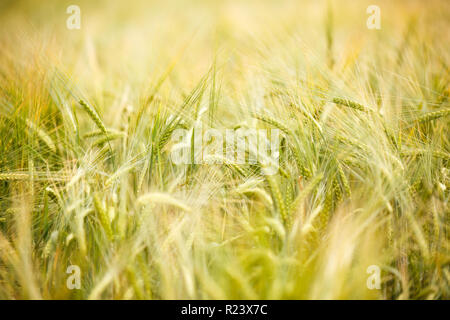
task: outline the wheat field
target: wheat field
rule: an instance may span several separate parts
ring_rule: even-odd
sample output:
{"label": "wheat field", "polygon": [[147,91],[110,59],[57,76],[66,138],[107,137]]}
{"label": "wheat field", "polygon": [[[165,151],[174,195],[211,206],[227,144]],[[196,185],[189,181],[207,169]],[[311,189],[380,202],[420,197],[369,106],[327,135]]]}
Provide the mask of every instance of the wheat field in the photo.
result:
{"label": "wheat field", "polygon": [[[0,7],[0,299],[446,299],[450,298],[449,205],[450,173],[450,49],[450,3],[446,1],[360,1],[340,0],[320,1],[260,0],[235,1],[179,0],[153,1],[3,1]],[[176,145],[173,135],[179,129],[191,134],[186,148],[192,151],[199,124],[203,130],[250,129],[279,130],[279,167],[274,174],[266,174],[264,161],[239,163],[195,161],[179,165],[170,158]],[[367,8],[375,3],[380,9],[380,28],[369,28]],[[80,7],[80,28],[69,28],[71,4]],[[260,141],[248,141],[247,159]],[[212,142],[205,138],[203,148]]]}

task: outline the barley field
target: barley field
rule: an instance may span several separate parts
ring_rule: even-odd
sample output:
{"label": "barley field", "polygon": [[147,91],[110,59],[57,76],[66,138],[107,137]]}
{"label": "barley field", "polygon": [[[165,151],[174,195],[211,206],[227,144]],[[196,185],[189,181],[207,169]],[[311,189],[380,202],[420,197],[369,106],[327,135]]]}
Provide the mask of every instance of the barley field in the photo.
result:
{"label": "barley field", "polygon": [[[450,1],[331,0],[327,1],[253,0],[80,1],[5,1],[0,1],[0,299],[450,299],[449,205],[450,173]],[[277,171],[268,175],[265,158],[237,163],[217,155],[211,162],[201,155],[214,141],[203,134],[207,129],[222,131],[255,128],[279,133]],[[179,145],[173,135],[181,130],[187,134],[188,163],[175,163],[172,156]],[[261,148],[261,140],[247,139],[246,161]],[[374,12],[367,10],[372,5],[379,7],[379,26]],[[195,149],[196,134],[204,144]]]}

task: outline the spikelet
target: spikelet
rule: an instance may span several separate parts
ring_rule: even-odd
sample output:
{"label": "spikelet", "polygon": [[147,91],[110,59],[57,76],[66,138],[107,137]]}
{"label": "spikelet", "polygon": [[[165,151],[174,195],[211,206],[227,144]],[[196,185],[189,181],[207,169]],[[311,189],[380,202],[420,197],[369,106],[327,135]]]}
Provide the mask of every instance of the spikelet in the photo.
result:
{"label": "spikelet", "polygon": [[252,112],[252,117],[271,125],[279,129],[287,135],[293,137],[294,135],[292,131],[286,126],[279,121],[274,118],[270,116],[253,113]]}
{"label": "spikelet", "polygon": [[445,152],[433,150],[428,151],[430,150],[415,149],[417,150],[410,150],[402,151],[400,154],[403,156],[425,156],[426,154],[430,154],[432,157],[439,158],[446,160],[450,160],[450,154],[449,154]]}
{"label": "spikelet", "polygon": [[29,172],[6,172],[0,173],[0,181],[17,180],[38,180],[47,181],[45,180],[52,181],[65,181],[70,180],[68,176],[57,173],[52,172],[50,173],[40,171],[36,171],[32,174]]}
{"label": "spikelet", "polygon": [[364,166],[359,162],[353,160],[349,158],[341,161],[348,167],[352,167],[360,169],[360,170],[364,170]]}
{"label": "spikelet", "polygon": [[173,126],[166,127],[163,133],[159,136],[158,143],[158,150],[162,150],[165,145],[171,136],[173,132],[178,126],[179,125],[171,125]]}
{"label": "spikelet", "polygon": [[100,130],[105,134],[107,134],[107,131],[105,125],[104,125],[96,111],[84,101],[80,99],[79,103],[84,109]]}
{"label": "spikelet", "polygon": [[50,239],[49,239],[44,247],[43,252],[43,256],[47,259],[50,255],[55,249],[56,248],[59,235],[59,232],[57,231],[53,231],[50,236]]}
{"label": "spikelet", "polygon": [[333,197],[335,200],[337,205],[338,204],[342,201],[342,192],[341,187],[338,181],[338,180],[336,176],[333,180],[332,184],[333,190]]}
{"label": "spikelet", "polygon": [[9,208],[5,210],[4,214],[7,215],[12,215],[17,213],[18,211],[18,209],[16,208]]}
{"label": "spikelet", "polygon": [[324,228],[328,225],[329,218],[333,203],[332,204],[333,199],[333,195],[332,192],[327,192],[326,194],[323,208],[319,215],[319,229]]}
{"label": "spikelet", "polygon": [[[283,132],[289,137],[295,141],[296,141],[295,136],[291,129],[290,129],[282,123],[274,118],[270,116],[252,113],[252,117],[271,125],[277,128]],[[291,149],[294,155],[294,158],[302,176],[303,176],[307,179],[310,178],[311,174],[309,170],[304,166],[302,158],[299,151],[297,147],[297,143],[293,143],[295,144],[291,144]],[[282,173],[280,167],[280,172]]]}
{"label": "spikelet", "polygon": [[233,163],[226,163],[227,166],[238,173],[242,176],[244,177],[247,176],[247,171],[246,173],[245,169],[238,165]]}
{"label": "spikelet", "polygon": [[290,179],[290,175],[288,174],[286,170],[284,170],[280,165],[279,167],[279,171],[280,175],[286,178],[286,179]]}
{"label": "spikelet", "polygon": [[[137,187],[137,194],[140,194],[143,183],[151,161],[145,161],[141,171],[139,175],[139,177]],[[152,151],[154,150],[152,149],[151,149]]]}
{"label": "spikelet", "polygon": [[265,178],[269,185],[270,191],[271,189],[273,199],[277,209],[285,225],[289,225],[288,217],[284,201],[278,184],[273,175],[268,175],[268,173],[265,177]]}
{"label": "spikelet", "polygon": [[338,171],[338,175],[340,180],[342,184],[346,195],[349,197],[351,196],[351,191],[349,183],[347,178],[340,163],[337,164]]}
{"label": "spikelet", "polygon": [[299,169],[301,175],[307,179],[308,179],[311,177],[311,173],[309,169],[304,166],[302,158],[297,148],[294,147],[290,149],[293,151],[295,161]]}
{"label": "spikelet", "polygon": [[97,213],[102,226],[109,240],[112,240],[113,236],[113,234],[110,223],[107,213],[102,204],[98,194],[96,192],[93,197],[93,201],[95,209]]}
{"label": "spikelet", "polygon": [[450,108],[446,109],[445,109],[433,112],[430,112],[417,118],[415,121],[422,123],[428,122],[450,115]]}
{"label": "spikelet", "polygon": [[27,180],[30,178],[30,174],[28,173],[0,173],[0,181],[17,180]]}
{"label": "spikelet", "polygon": [[347,137],[340,135],[336,135],[335,139],[339,142],[346,145],[349,145],[356,148],[360,148],[360,147],[356,141]]}
{"label": "spikelet", "polygon": [[333,103],[349,107],[363,112],[367,112],[371,111],[371,110],[358,103],[351,101],[347,99],[337,98],[333,98]]}
{"label": "spikelet", "polygon": [[390,142],[398,151],[399,147],[399,144],[396,139],[393,132],[392,133],[392,129],[387,128],[383,122],[384,130],[384,131]]}
{"label": "spikelet", "polygon": [[433,157],[438,158],[440,158],[448,161],[449,159],[450,161],[450,154],[448,153],[447,153],[440,151],[434,151],[431,153]]}
{"label": "spikelet", "polygon": [[289,209],[293,201],[294,194],[294,190],[292,185],[289,181],[287,184],[286,191],[286,207]]}

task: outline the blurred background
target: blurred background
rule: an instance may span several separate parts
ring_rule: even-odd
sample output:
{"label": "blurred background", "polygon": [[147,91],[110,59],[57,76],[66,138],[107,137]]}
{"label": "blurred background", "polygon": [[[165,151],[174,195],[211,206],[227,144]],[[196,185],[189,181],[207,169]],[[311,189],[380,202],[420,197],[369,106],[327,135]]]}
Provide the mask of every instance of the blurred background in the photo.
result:
{"label": "blurred background", "polygon": [[[307,68],[332,67],[333,71],[345,78],[343,70],[354,63],[375,65],[384,61],[397,59],[406,41],[413,41],[424,50],[424,65],[427,59],[426,50],[434,50],[445,62],[448,55],[450,8],[450,1],[416,1],[412,0],[382,1],[365,0],[357,1],[291,1],[287,0],[239,1],[170,0],[162,1],[16,1],[2,0],[0,4],[0,52],[3,65],[13,64],[11,59],[21,55],[23,64],[37,63],[37,56],[60,66],[87,87],[95,89],[95,95],[102,95],[103,90],[118,90],[129,84],[138,91],[157,74],[161,74],[177,56],[177,73],[170,76],[170,83],[191,86],[207,71],[214,59],[236,72],[225,73],[224,81],[242,85],[240,76],[253,72],[253,68],[279,63],[287,65],[293,70],[301,67],[305,73]],[[374,4],[380,7],[381,13],[381,30],[369,30],[365,24],[370,15],[366,11],[367,7]],[[70,15],[65,10],[71,5],[78,5],[81,11],[81,28],[77,30],[67,30],[66,22]],[[439,73],[443,66],[432,65]],[[226,74],[231,74],[233,79],[226,79]]]}

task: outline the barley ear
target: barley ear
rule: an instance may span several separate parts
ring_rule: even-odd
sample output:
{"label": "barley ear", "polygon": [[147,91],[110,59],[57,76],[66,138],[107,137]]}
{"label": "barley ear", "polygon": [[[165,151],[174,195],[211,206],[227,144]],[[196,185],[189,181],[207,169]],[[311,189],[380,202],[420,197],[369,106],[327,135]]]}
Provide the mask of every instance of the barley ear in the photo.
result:
{"label": "barley ear", "polygon": [[272,193],[272,196],[277,209],[285,225],[288,226],[290,225],[289,217],[288,216],[283,198],[278,184],[274,176],[268,174],[266,175],[265,176],[266,180]]}
{"label": "barley ear", "polygon": [[300,192],[290,206],[290,216],[293,216],[301,203],[306,197],[309,194],[313,191],[323,178],[323,174],[320,173],[313,178],[304,189],[300,191]]}
{"label": "barley ear", "polygon": [[340,180],[342,184],[346,195],[349,197],[351,196],[351,191],[349,183],[347,178],[340,163],[337,164],[338,170],[338,175]]}
{"label": "barley ear", "polygon": [[89,116],[94,122],[101,131],[105,134],[107,134],[107,131],[105,125],[104,125],[96,111],[89,105],[84,101],[80,99],[79,103],[88,114]]}
{"label": "barley ear", "polygon": [[336,104],[346,106],[363,112],[367,112],[371,111],[371,110],[358,103],[351,101],[347,99],[337,98],[333,98],[332,102]]}
{"label": "barley ear", "polygon": [[113,235],[108,215],[107,214],[99,197],[98,193],[95,193],[93,197],[94,206],[97,213],[102,226],[109,240],[112,240],[113,236]]}
{"label": "barley ear", "polygon": [[450,115],[450,108],[446,109],[444,109],[439,111],[431,112],[421,116],[416,119],[419,123],[424,123],[432,121]]}

